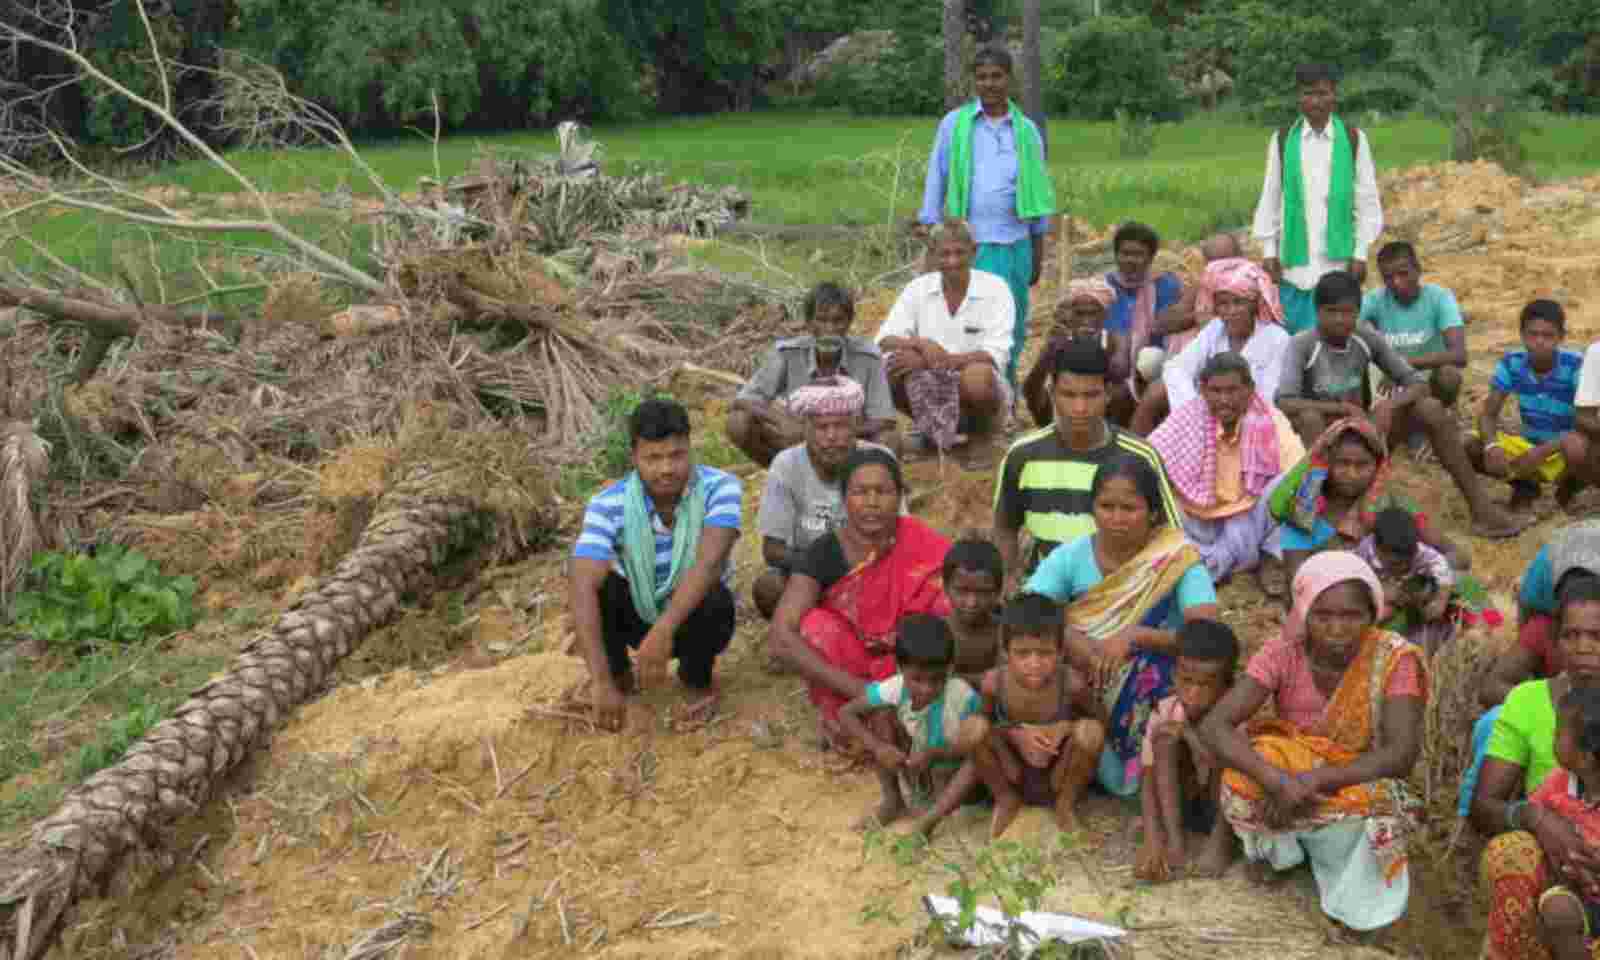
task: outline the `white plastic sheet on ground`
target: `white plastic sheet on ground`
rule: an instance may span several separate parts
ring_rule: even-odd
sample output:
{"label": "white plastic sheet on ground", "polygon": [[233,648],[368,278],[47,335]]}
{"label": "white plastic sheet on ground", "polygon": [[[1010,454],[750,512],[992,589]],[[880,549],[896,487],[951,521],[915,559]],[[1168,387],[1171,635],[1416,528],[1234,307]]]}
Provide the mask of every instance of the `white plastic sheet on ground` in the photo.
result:
{"label": "white plastic sheet on ground", "polygon": [[[1042,944],[1052,941],[1071,943],[1097,939],[1116,939],[1127,935],[1123,929],[1063,914],[1029,911],[1017,918],[1023,955],[1028,956]],[[1008,926],[1005,914],[992,907],[978,906],[973,927],[952,935],[953,940],[972,947],[996,946],[1008,943]],[[956,899],[931,895],[923,897],[924,907],[934,919],[942,921],[948,930],[959,919],[960,907]]]}

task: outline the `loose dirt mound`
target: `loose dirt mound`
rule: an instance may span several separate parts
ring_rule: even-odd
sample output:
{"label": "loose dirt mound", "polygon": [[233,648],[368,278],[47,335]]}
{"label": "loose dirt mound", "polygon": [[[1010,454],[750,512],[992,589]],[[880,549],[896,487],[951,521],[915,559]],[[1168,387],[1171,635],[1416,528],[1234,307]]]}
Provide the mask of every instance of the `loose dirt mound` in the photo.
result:
{"label": "loose dirt mound", "polygon": [[[664,718],[675,692],[648,695],[624,735],[604,735],[561,713],[560,696],[583,676],[582,663],[561,653],[568,636],[559,546],[554,554],[490,572],[481,592],[453,608],[418,615],[370,640],[365,678],[338,688],[291,721],[272,751],[199,826],[212,839],[156,889],[89,909],[66,943],[73,957],[123,955],[123,943],[171,943],[179,958],[241,953],[265,958],[341,956],[376,929],[409,936],[407,956],[443,958],[590,954],[611,957],[882,957],[900,955],[922,925],[916,898],[951,881],[939,862],[970,863],[984,836],[985,814],[964,811],[940,834],[935,857],[901,868],[849,827],[876,799],[873,778],[817,751],[810,709],[797,678],[767,673],[763,625],[747,617],[721,667],[728,703],[709,728],[671,732]],[[1516,341],[1515,311],[1532,296],[1555,295],[1570,309],[1572,346],[1584,346],[1600,329],[1600,211],[1592,197],[1600,179],[1535,189],[1486,165],[1442,165],[1385,179],[1391,233],[1418,240],[1428,279],[1455,288],[1468,312],[1474,357],[1461,412],[1475,411],[1496,356]],[[1045,906],[1132,927],[1136,956],[1267,958],[1362,955],[1359,949],[1330,943],[1306,875],[1267,892],[1248,886],[1237,868],[1222,880],[1136,888],[1125,826],[1137,816],[1132,806],[1101,798],[1091,801],[1082,845],[1048,860],[1058,884]],[[1483,917],[1457,860],[1438,859],[1450,821],[1439,818],[1417,856],[1413,906],[1390,945],[1404,956],[1442,956],[1475,952]],[[920,514],[948,532],[987,523],[992,479],[925,462],[909,470]],[[305,491],[332,505],[368,496],[388,466],[384,452],[352,448],[322,464]],[[1513,544],[1471,542],[1475,570],[1503,602],[1535,547],[1564,521],[1546,500],[1541,525]],[[1439,469],[1403,457],[1400,483],[1451,533],[1467,529],[1466,512]],[[1244,576],[1222,590],[1223,612],[1253,649],[1273,633],[1281,617]],[[395,669],[377,651],[426,639],[442,666]],[[736,553],[740,589],[761,569],[758,537],[746,535]],[[892,303],[893,291],[877,291],[861,303],[859,329],[871,330]],[[185,544],[230,537],[219,525],[195,525],[180,534]],[[1054,302],[1057,276],[1053,254],[1034,302]],[[746,470],[746,517],[755,517],[762,475]],[[1018,824],[1019,839],[1042,834],[1038,818]],[[720,421],[696,412],[697,430],[720,429]],[[1476,634],[1467,644],[1505,643]]]}

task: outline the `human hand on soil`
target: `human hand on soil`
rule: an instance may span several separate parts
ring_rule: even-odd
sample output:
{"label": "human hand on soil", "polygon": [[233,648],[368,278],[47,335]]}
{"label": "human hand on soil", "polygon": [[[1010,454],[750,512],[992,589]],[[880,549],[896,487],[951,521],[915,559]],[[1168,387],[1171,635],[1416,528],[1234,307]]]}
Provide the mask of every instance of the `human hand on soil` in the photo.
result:
{"label": "human hand on soil", "polygon": [[612,680],[608,679],[598,679],[592,684],[591,703],[597,725],[604,729],[615,730],[620,728],[625,714],[625,696]]}
{"label": "human hand on soil", "polygon": [[1163,846],[1159,841],[1151,837],[1146,837],[1137,854],[1134,872],[1136,879],[1151,883],[1161,883],[1167,881],[1170,877]]}

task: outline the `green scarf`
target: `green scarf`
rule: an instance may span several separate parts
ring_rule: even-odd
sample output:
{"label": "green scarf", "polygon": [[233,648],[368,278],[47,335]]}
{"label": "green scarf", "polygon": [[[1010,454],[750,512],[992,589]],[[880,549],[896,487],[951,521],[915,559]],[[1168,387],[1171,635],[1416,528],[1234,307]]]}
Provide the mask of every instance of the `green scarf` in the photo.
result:
{"label": "green scarf", "polygon": [[646,623],[655,624],[669,597],[694,561],[704,520],[706,507],[705,486],[694,471],[677,509],[672,533],[673,541],[671,564],[666,583],[656,583],[656,541],[643,482],[635,469],[624,480],[624,525],[621,549],[623,566],[636,612]]}
{"label": "green scarf", "polygon": [[[1327,259],[1337,261],[1353,258],[1355,245],[1353,216],[1354,188],[1354,158],[1346,128],[1335,114],[1329,121],[1332,144],[1325,245]],[[1309,247],[1306,224],[1304,186],[1301,161],[1301,129],[1306,120],[1302,117],[1290,128],[1287,143],[1283,145],[1282,179],[1284,203],[1283,230],[1279,251],[1280,262],[1287,268],[1309,264]]]}
{"label": "green scarf", "polygon": [[[1043,156],[1043,147],[1035,128],[1013,102],[1008,101],[1010,122],[1013,128],[1018,160],[1016,215],[1020,221],[1047,216],[1056,212],[1056,197]],[[972,142],[974,123],[982,106],[975,100],[960,109],[950,141],[945,210],[946,216],[955,219],[965,219],[969,211],[973,155]]]}

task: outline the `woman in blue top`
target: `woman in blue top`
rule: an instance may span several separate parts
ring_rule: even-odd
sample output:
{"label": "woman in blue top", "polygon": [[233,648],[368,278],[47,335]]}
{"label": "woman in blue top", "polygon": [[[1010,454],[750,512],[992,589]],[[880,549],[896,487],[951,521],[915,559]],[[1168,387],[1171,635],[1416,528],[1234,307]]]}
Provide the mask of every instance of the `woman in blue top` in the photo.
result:
{"label": "woman in blue top", "polygon": [[1199,555],[1164,510],[1159,479],[1146,460],[1120,454],[1099,467],[1090,488],[1096,533],[1057,546],[1041,564],[1025,588],[1067,605],[1067,661],[1086,678],[1109,722],[1097,777],[1104,788],[1119,796],[1132,796],[1139,790],[1141,749],[1146,725],[1155,705],[1171,692],[1176,658],[1176,629],[1186,620],[1217,618],[1216,591]]}

